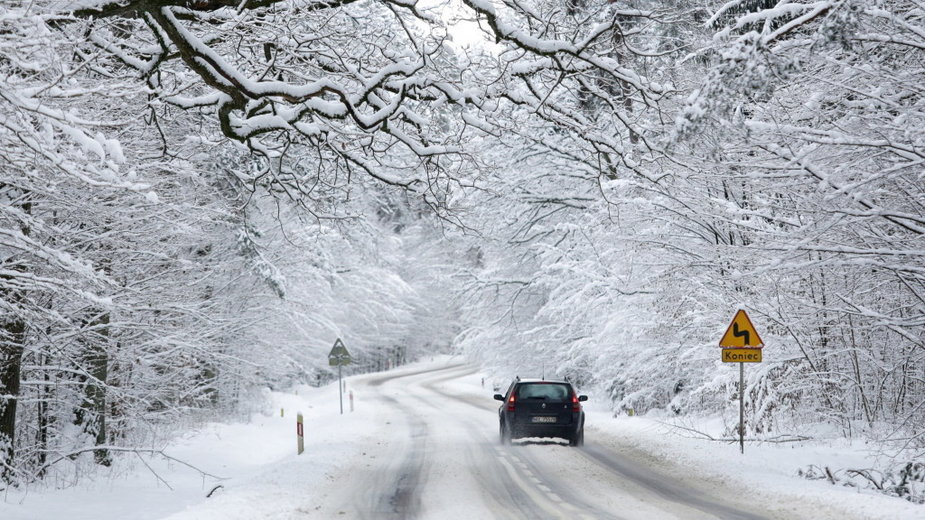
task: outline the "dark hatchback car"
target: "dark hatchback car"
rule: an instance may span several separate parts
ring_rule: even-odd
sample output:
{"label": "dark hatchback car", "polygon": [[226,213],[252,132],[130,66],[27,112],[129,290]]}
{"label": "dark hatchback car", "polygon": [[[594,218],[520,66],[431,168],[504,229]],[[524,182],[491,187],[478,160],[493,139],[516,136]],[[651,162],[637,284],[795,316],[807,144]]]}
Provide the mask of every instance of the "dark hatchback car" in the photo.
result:
{"label": "dark hatchback car", "polygon": [[584,441],[584,413],[580,403],[588,400],[586,395],[578,395],[571,383],[564,381],[558,381],[517,378],[512,382],[505,395],[495,394],[494,399],[504,402],[499,409],[500,435],[502,444],[510,444],[512,439],[530,437],[550,437],[567,439],[570,446],[581,446]]}

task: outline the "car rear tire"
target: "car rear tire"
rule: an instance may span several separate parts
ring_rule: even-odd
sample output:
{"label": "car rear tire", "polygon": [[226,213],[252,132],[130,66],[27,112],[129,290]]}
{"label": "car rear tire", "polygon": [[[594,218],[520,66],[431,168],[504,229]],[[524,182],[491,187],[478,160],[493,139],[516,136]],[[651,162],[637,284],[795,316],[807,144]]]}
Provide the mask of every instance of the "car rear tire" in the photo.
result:
{"label": "car rear tire", "polygon": [[512,444],[512,437],[510,431],[505,427],[503,422],[500,427],[500,440],[501,444],[507,446]]}
{"label": "car rear tire", "polygon": [[579,447],[584,445],[584,440],[583,427],[578,430],[568,439],[570,446]]}

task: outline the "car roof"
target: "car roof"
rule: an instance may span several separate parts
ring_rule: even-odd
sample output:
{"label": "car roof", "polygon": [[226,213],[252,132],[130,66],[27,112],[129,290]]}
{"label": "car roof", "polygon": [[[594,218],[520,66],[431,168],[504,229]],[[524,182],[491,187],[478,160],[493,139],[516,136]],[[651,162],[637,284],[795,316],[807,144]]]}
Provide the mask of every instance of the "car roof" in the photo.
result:
{"label": "car roof", "polygon": [[520,378],[515,382],[522,383],[543,383],[566,384],[571,384],[567,381],[561,380],[556,380],[533,378]]}

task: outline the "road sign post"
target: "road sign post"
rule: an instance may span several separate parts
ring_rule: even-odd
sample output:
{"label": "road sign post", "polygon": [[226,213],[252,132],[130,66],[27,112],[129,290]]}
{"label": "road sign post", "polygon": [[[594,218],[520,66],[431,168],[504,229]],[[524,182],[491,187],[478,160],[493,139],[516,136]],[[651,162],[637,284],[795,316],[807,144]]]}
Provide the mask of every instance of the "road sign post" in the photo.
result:
{"label": "road sign post", "polygon": [[338,381],[340,410],[340,414],[343,414],[343,395],[344,385],[342,379],[342,367],[350,364],[352,360],[349,353],[340,338],[337,338],[328,356],[329,358],[329,366],[338,366]]}
{"label": "road sign post", "polygon": [[722,362],[733,362],[739,364],[739,410],[740,414],[738,431],[739,435],[740,453],[744,454],[744,396],[745,392],[744,377],[744,363],[762,362],[762,349],[764,344],[746,312],[739,309],[718,344],[722,347],[721,356]]}
{"label": "road sign post", "polygon": [[740,369],[739,390],[739,409],[740,413],[739,422],[739,432],[740,454],[744,454],[744,388],[745,390],[744,381],[744,363],[739,362]]}

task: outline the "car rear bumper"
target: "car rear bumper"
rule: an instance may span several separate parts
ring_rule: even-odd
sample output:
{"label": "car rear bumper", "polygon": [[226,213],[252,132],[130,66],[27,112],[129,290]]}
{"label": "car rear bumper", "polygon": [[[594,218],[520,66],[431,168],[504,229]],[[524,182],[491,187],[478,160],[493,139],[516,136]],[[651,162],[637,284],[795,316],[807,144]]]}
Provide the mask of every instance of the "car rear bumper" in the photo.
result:
{"label": "car rear bumper", "polygon": [[560,438],[569,439],[574,436],[578,429],[578,424],[551,425],[547,424],[523,423],[513,423],[511,430],[511,438],[537,437],[544,438]]}

